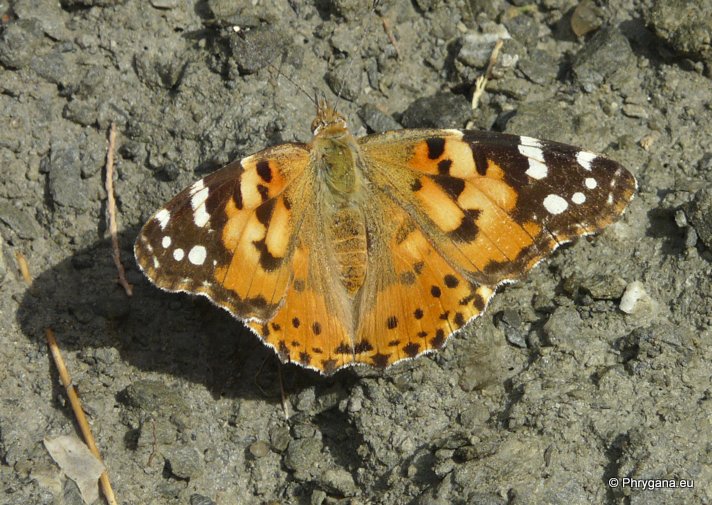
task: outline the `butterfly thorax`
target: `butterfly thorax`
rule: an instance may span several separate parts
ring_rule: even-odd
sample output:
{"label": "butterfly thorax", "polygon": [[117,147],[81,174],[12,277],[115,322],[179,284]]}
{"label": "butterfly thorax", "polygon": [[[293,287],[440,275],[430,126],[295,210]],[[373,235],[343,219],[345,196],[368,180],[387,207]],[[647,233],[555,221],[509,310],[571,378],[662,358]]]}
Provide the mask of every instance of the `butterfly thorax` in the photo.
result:
{"label": "butterfly thorax", "polygon": [[319,198],[320,214],[323,218],[323,228],[327,242],[327,249],[334,251],[333,260],[338,271],[341,282],[349,295],[353,297],[362,286],[366,275],[367,251],[366,226],[363,211],[364,186],[360,150],[355,138],[348,130],[344,119],[331,109],[319,112],[314,122],[314,138],[311,143],[313,164],[320,185]]}

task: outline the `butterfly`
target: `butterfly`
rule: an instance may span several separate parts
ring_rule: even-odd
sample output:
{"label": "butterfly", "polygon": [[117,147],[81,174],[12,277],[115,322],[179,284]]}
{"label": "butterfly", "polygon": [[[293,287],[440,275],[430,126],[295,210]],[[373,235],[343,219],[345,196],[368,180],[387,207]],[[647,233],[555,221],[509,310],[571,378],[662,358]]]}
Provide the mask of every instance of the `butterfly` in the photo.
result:
{"label": "butterfly", "polygon": [[454,129],[412,129],[355,137],[349,131],[345,118],[324,100],[319,100],[310,143],[285,143],[232,162],[182,191],[147,221],[134,244],[136,260],[149,279],[163,290],[203,295],[242,321],[278,354],[279,359],[330,374],[343,367],[361,363],[381,368],[443,347],[449,337],[484,312],[498,286],[519,279],[564,242],[598,232],[621,216],[637,189],[635,177],[616,162],[575,147],[524,136]]}

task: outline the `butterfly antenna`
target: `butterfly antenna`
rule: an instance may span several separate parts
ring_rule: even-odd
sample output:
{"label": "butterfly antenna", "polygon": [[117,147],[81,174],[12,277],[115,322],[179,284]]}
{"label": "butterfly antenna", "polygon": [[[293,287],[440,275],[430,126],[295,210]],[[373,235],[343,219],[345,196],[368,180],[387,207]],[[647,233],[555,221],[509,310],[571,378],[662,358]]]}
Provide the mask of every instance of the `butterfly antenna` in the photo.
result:
{"label": "butterfly antenna", "polygon": [[[355,57],[352,56],[345,73],[337,94],[336,102],[334,105],[334,110],[336,110],[339,103],[342,99],[343,90],[346,83],[353,67]],[[373,0],[371,7],[369,11],[369,23],[371,23],[370,19],[375,12],[381,0]],[[366,32],[370,31],[367,26]],[[366,38],[363,38],[361,43],[363,44],[363,40]],[[359,55],[361,51],[359,46]]]}
{"label": "butterfly antenna", "polygon": [[[293,79],[283,72],[270,61],[265,59],[265,63],[268,68],[276,73],[279,78],[280,74],[283,77],[289,82],[299,91],[305,95],[309,100],[313,102],[316,107],[318,107],[318,102],[299,84]],[[248,47],[252,51],[256,54],[260,54],[259,53],[253,44],[245,36],[247,30],[243,30],[240,26],[234,26],[233,29]]]}

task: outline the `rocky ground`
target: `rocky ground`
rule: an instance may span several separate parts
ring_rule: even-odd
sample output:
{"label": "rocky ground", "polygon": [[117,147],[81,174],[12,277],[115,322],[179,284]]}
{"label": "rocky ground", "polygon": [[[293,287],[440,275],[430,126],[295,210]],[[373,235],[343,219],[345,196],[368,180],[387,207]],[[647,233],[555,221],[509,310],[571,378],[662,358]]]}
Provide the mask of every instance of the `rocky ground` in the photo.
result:
{"label": "rocky ground", "polygon": [[[377,503],[381,504],[522,503],[712,503],[711,271],[712,223],[712,12],[707,1],[591,0],[389,0],[370,13],[357,1],[17,0],[0,4],[0,235],[2,239],[0,261],[0,502],[7,504],[81,504],[75,485],[59,473],[43,446],[44,437],[78,432],[44,342],[45,327],[54,328],[102,450],[120,504]],[[141,222],[179,190],[229,160],[284,141],[308,141],[313,91],[343,95],[340,105],[356,133],[413,126],[472,127],[559,140],[602,152],[627,166],[639,178],[639,193],[622,220],[601,234],[559,251],[521,283],[503,288],[486,313],[438,353],[381,371],[356,367],[325,378],[292,365],[279,367],[277,357],[237,322],[205,300],[160,292],[143,278],[133,260],[132,245]],[[135,292],[130,299],[118,285],[105,223],[106,198],[103,182],[108,127],[114,121],[118,130],[116,180],[122,259]],[[473,80],[484,71],[496,38],[507,38],[478,109],[469,109]],[[682,482],[694,488],[647,490],[623,485],[623,478]],[[18,271],[16,253],[26,256],[35,282],[28,288]],[[280,400],[281,373],[289,419]],[[232,27],[248,30],[245,42]]]}

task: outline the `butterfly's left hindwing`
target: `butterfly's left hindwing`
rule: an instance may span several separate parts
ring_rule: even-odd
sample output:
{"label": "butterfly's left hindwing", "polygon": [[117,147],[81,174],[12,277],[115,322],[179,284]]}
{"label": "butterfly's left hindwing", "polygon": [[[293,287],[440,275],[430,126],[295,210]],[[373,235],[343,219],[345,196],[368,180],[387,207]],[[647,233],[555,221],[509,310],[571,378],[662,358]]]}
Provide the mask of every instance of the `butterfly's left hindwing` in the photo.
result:
{"label": "butterfly's left hindwing", "polygon": [[308,163],[308,153],[301,145],[286,144],[231,163],[187,188],[151,217],[141,231],[135,245],[135,254],[139,264],[149,278],[158,286],[169,291],[183,291],[206,296],[241,319],[268,319],[278,308],[290,276],[290,260],[294,222],[291,202],[285,193],[287,186],[304,171]]}

